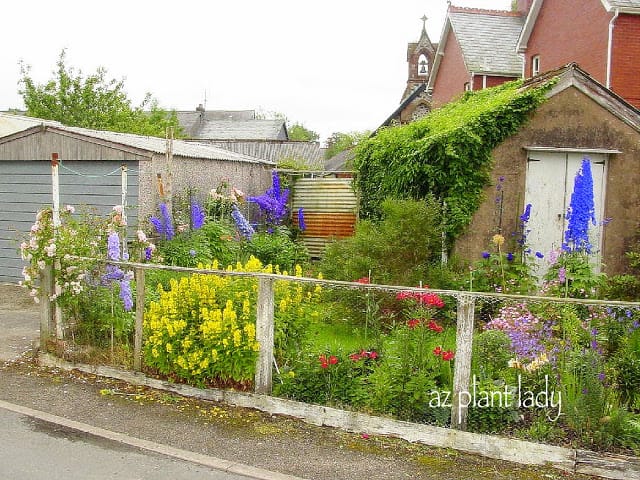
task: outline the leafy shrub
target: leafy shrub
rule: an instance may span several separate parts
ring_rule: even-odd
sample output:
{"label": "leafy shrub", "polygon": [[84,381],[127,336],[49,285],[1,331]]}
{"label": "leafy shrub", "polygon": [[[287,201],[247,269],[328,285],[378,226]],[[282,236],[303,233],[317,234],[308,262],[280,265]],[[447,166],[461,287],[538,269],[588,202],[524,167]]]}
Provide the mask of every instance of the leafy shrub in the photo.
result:
{"label": "leafy shrub", "polygon": [[326,250],[320,268],[325,276],[332,279],[352,281],[364,277],[371,277],[372,283],[383,283],[399,285],[417,285],[424,280],[434,261],[440,258],[441,249],[442,213],[441,207],[434,197],[430,196],[425,201],[387,199],[382,205],[383,218],[380,222],[366,221],[357,222],[355,236],[329,244]]}
{"label": "leafy shrub", "polygon": [[245,243],[244,248],[247,254],[256,257],[265,265],[271,265],[278,268],[282,271],[290,272],[296,264],[305,264],[309,259],[309,255],[304,245],[292,239],[290,233],[285,228],[276,228],[273,233],[263,232],[254,234],[249,242]]}
{"label": "leafy shrub", "polygon": [[474,339],[473,354],[473,366],[472,371],[478,374],[478,378],[492,380],[504,378],[504,372],[508,367],[509,360],[513,357],[510,351],[511,341],[509,337],[504,331],[498,330],[486,330],[476,335]]}
{"label": "leafy shrub", "polygon": [[200,263],[209,263],[213,260],[207,237],[200,231],[192,232],[181,234],[169,240],[159,243],[158,252],[163,263],[167,265],[171,265],[185,267],[195,267]]}

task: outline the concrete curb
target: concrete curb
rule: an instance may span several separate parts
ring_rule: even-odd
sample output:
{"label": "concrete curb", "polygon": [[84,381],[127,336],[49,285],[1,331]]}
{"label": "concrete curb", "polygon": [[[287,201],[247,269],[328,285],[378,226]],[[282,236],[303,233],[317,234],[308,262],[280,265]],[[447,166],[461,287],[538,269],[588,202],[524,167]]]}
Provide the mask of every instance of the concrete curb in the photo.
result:
{"label": "concrete curb", "polygon": [[241,475],[258,480],[306,480],[302,478],[266,470],[210,456],[184,450],[111,431],[33,409],[0,400],[0,408],[19,414],[72,429],[80,432],[114,441],[137,448],[219,470],[230,473]]}

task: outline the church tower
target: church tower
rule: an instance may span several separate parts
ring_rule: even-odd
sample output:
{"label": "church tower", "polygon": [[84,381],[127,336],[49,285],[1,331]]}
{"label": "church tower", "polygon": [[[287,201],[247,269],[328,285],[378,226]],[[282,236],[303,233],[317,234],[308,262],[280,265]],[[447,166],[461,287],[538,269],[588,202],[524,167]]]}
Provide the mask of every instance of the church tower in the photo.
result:
{"label": "church tower", "polygon": [[429,75],[433,65],[437,46],[432,43],[426,31],[426,23],[427,17],[423,16],[421,19],[423,23],[421,35],[417,43],[413,42],[408,44],[407,51],[408,74],[407,83],[402,99],[406,99],[417,87],[428,82]]}

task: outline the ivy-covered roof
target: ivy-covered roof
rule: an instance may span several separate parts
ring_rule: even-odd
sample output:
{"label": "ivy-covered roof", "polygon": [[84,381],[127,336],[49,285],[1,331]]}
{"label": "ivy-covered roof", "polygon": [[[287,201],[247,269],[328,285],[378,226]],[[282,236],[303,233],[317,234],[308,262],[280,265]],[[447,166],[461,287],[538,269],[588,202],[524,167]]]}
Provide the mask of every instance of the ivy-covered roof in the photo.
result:
{"label": "ivy-covered roof", "polygon": [[459,236],[481,203],[482,190],[489,180],[492,150],[521,127],[545,97],[545,93],[552,81],[524,88],[522,81],[513,81],[494,88],[465,93],[459,100],[452,102],[409,124],[381,129],[376,136],[363,141],[358,147],[354,166],[358,172],[357,181],[361,196],[361,214],[374,218],[378,215],[380,205],[386,197],[407,198],[424,198],[431,193],[447,205],[447,230],[451,237]]}

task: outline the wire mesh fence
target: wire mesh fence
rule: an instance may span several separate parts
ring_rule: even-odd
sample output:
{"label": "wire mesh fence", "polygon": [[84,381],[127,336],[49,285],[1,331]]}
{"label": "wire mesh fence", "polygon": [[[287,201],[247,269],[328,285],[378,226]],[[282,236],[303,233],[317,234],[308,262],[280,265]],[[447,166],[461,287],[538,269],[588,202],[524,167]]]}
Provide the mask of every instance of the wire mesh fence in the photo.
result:
{"label": "wire mesh fence", "polygon": [[565,298],[521,296],[371,284],[367,277],[354,282],[341,282],[303,275],[301,271],[273,273],[255,260],[229,268],[195,269],[126,262],[107,262],[131,274],[132,308],[128,312],[122,289],[104,281],[105,260],[79,259],[91,266],[88,285],[56,320],[49,293],[43,292],[43,344],[69,360],[117,365],[182,383],[259,392],[290,399],[392,417],[413,422],[485,432],[519,431],[524,437],[547,441],[560,438],[567,427],[577,436],[605,447],[609,444],[633,445],[634,432],[625,441],[624,417],[638,411],[640,391],[640,303]]}

